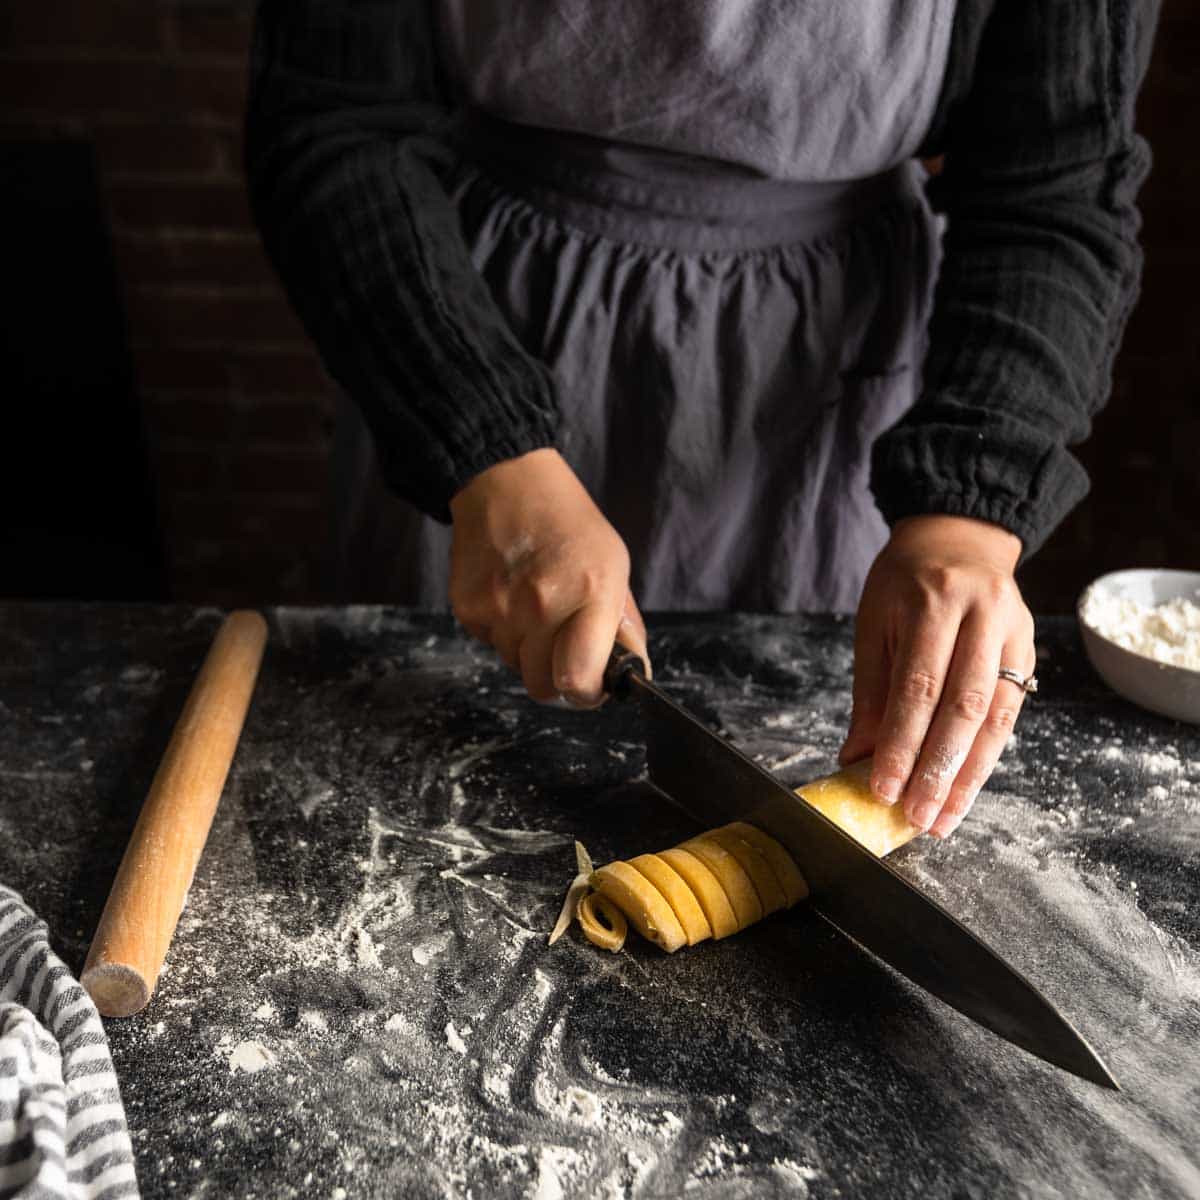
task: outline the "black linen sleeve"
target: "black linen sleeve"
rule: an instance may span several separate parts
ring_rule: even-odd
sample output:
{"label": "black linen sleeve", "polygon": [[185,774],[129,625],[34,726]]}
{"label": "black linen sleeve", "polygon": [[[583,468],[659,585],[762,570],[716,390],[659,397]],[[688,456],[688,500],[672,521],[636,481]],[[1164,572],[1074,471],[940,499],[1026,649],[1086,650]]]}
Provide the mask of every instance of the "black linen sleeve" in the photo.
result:
{"label": "black linen sleeve", "polygon": [[934,512],[971,516],[999,524],[1022,538],[1024,557],[1034,552],[1089,488],[1085,471],[1066,447],[1087,437],[1092,418],[1109,396],[1113,359],[1137,291],[1141,265],[1135,195],[1149,167],[1149,148],[1134,131],[1134,101],[1147,64],[1157,11],[1156,0],[1000,0],[982,33],[971,87],[947,123],[944,172],[929,184],[930,202],[947,216],[943,261],[935,296],[920,398],[907,415],[876,442],[871,487],[888,523],[907,516]]}
{"label": "black linen sleeve", "polygon": [[373,433],[384,477],[394,491],[440,521],[449,521],[448,499],[474,476],[497,462],[556,443],[557,410],[550,371],[520,346],[473,265],[442,179],[454,160],[449,137],[454,119],[436,55],[429,0],[261,0],[256,11],[246,129],[246,165],[252,206],[267,252],[329,373],[361,408]]}

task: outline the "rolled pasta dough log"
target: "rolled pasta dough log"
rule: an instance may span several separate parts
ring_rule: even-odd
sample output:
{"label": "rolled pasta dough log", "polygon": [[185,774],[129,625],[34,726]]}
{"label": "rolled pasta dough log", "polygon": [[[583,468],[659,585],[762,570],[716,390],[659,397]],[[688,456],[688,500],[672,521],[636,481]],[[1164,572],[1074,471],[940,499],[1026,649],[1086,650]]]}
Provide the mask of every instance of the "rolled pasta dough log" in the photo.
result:
{"label": "rolled pasta dough log", "polygon": [[791,856],[778,841],[757,827],[745,822],[735,822],[723,828],[736,834],[758,849],[770,864],[785,894],[788,908],[809,895],[808,885]]}
{"label": "rolled pasta dough log", "polygon": [[[608,864],[586,877],[598,893],[581,901],[578,914],[587,938],[608,949],[619,949],[625,937],[598,918],[606,914],[613,925],[627,917],[644,936],[669,952],[712,936],[720,939],[808,896],[807,884],[788,850],[772,836],[748,822],[733,822],[666,851]],[[796,789],[797,793],[878,857],[914,838],[921,831],[907,822],[901,805],[885,806],[875,800],[869,788],[871,760],[865,760]]]}
{"label": "rolled pasta dough log", "polygon": [[648,880],[669,903],[685,934],[688,945],[693,945],[712,936],[712,930],[699,901],[684,879],[664,860],[653,854],[643,854],[629,861],[631,865]]}
{"label": "rolled pasta dough log", "polygon": [[708,921],[714,939],[720,939],[739,931],[736,915],[720,882],[703,861],[681,847],[675,847],[658,853],[657,857],[661,858],[681,876],[698,900]]}
{"label": "rolled pasta dough log", "polygon": [[765,857],[754,845],[727,829],[721,827],[704,835],[705,840],[716,843],[728,851],[739,863],[750,879],[757,895],[764,917],[786,907],[788,902],[783,888]]}
{"label": "rolled pasta dough log", "polygon": [[682,843],[682,848],[693,854],[706,864],[717,878],[729,899],[737,920],[739,931],[761,919],[763,915],[762,906],[749,876],[738,860],[728,850],[705,834]]}
{"label": "rolled pasta dough log", "polygon": [[686,944],[687,938],[669,903],[645,877],[626,862],[617,861],[605,865],[596,870],[591,877],[592,886],[608,898],[622,910],[641,935],[670,953]]}
{"label": "rolled pasta dough log", "polygon": [[805,800],[878,857],[882,857],[914,838],[921,830],[908,822],[902,804],[886,805],[875,799],[868,786],[872,763],[870,759],[863,759],[832,775],[820,778],[795,789]]}

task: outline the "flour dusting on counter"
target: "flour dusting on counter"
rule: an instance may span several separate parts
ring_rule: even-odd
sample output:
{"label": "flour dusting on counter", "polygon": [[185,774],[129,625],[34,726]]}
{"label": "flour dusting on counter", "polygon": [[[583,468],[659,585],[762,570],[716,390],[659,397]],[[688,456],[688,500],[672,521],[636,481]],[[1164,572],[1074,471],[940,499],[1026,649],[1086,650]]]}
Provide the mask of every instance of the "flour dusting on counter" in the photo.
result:
{"label": "flour dusting on counter", "polygon": [[[529,705],[488,652],[468,645],[443,618],[359,610],[284,614],[159,990],[145,1014],[109,1025],[145,1197],[411,1196],[503,1200],[685,1196],[706,1200],[887,1195],[901,1200],[1040,1193],[1051,1178],[1062,1195],[1141,1195],[1184,1200],[1200,1195],[1194,1125],[1200,1094],[1192,1065],[1200,1051],[1200,735],[1133,716],[1085,687],[1069,621],[1039,631],[1045,689],[971,816],[947,843],[923,839],[893,856],[894,867],[952,910],[1041,986],[1105,1057],[1126,1090],[1112,1095],[1042,1063],[945,1008],[804,910],[771,917],[739,936],[667,957],[646,944],[601,957],[572,931],[551,948],[545,944],[580,837],[601,862],[680,842],[698,827],[647,784],[637,711],[611,706],[587,715]],[[655,621],[655,672],[677,697],[793,786],[832,770],[849,711],[850,624],[835,619],[679,617]],[[67,714],[73,754],[96,760],[85,789],[56,775],[9,783],[0,868],[12,833],[30,848],[21,868],[58,884],[39,901],[85,952],[86,915],[62,899],[111,815],[130,751],[156,694],[148,687],[135,714],[103,700],[131,694],[126,681],[107,691],[91,660],[147,627],[142,614],[119,637],[101,614],[81,670],[60,672],[66,689],[102,688],[83,725]],[[61,735],[18,693],[6,757],[15,772],[54,762]],[[41,833],[49,799],[64,812],[58,838]],[[153,646],[127,661],[171,662]]]}
{"label": "flour dusting on counter", "polygon": [[239,1071],[249,1074],[253,1074],[271,1067],[275,1061],[275,1056],[269,1048],[257,1041],[243,1041],[234,1046],[227,1056],[231,1071]]}

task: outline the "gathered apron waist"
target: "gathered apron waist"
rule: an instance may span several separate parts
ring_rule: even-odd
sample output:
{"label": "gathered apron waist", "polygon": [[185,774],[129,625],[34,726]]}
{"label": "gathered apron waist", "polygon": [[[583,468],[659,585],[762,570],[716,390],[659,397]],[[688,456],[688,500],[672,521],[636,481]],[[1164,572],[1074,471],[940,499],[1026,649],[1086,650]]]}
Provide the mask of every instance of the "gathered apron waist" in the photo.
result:
{"label": "gathered apron waist", "polygon": [[463,158],[515,194],[584,231],[616,240],[697,253],[709,251],[750,251],[813,241],[853,226],[878,209],[916,195],[921,171],[916,161],[907,161],[879,174],[849,181],[791,181],[765,177],[735,164],[564,131],[514,124],[477,109],[468,109],[460,123],[458,147]]}

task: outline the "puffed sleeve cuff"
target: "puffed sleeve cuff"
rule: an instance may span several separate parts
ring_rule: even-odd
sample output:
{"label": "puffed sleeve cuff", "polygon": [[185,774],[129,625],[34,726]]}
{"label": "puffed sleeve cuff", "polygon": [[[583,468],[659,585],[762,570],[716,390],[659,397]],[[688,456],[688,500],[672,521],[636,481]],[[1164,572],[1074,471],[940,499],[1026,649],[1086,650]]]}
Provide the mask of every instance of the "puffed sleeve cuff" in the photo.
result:
{"label": "puffed sleeve cuff", "polygon": [[[450,499],[487,468],[539,449],[559,447],[559,419],[550,378],[539,364],[520,359],[509,361],[500,353],[491,359],[485,375],[470,361],[459,371],[443,356],[438,365],[441,378],[459,376],[458,387],[450,386],[457,403],[441,398],[424,406],[411,391],[401,395],[384,372],[372,369],[362,343],[356,344],[357,355],[334,355],[327,368],[357,400],[373,433],[380,471],[389,489],[441,523],[451,522]],[[428,340],[415,353],[435,354]],[[327,338],[317,337],[323,356],[330,344]]]}
{"label": "puffed sleeve cuff", "polygon": [[874,446],[872,487],[877,504],[889,524],[910,516],[940,513],[974,518],[1001,526],[1022,540],[1022,561],[1036,551],[1075,505],[1089,492],[1089,480],[1082,466],[1064,446],[1051,443],[1030,428],[1013,427],[1004,437],[959,426],[923,424],[915,427],[898,426]]}

